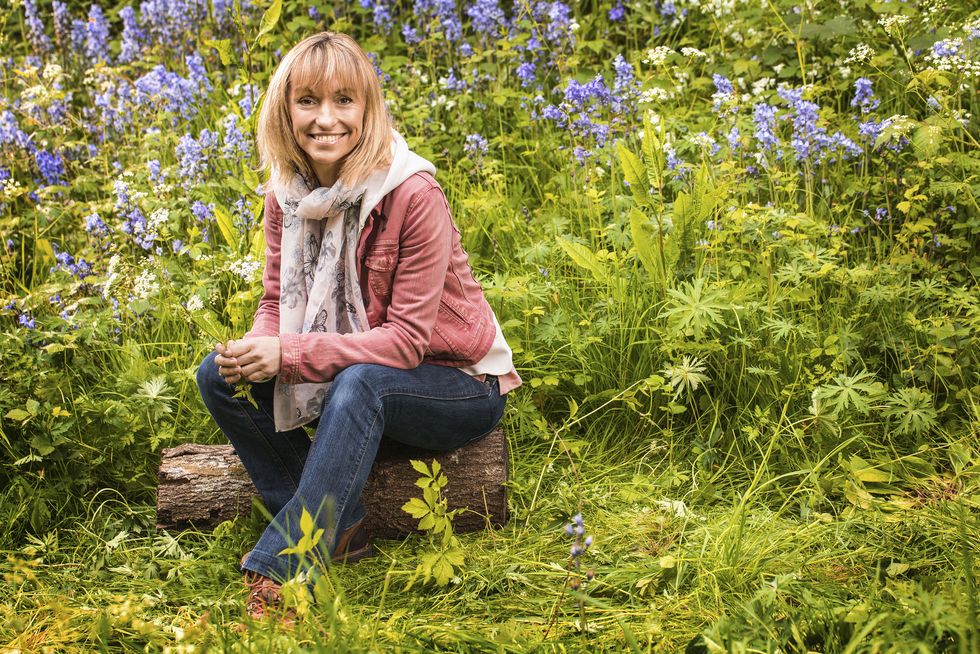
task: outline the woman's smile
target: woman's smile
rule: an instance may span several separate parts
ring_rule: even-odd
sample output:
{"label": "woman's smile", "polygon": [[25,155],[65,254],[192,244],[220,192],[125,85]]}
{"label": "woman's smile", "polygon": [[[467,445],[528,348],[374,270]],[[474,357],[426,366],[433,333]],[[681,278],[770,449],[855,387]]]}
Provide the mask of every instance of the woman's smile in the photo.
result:
{"label": "woman's smile", "polygon": [[312,88],[296,88],[290,92],[289,112],[296,143],[307,155],[321,185],[329,186],[335,183],[344,159],[359,143],[363,128],[364,106],[362,95],[350,89],[342,88],[329,82],[323,82]]}

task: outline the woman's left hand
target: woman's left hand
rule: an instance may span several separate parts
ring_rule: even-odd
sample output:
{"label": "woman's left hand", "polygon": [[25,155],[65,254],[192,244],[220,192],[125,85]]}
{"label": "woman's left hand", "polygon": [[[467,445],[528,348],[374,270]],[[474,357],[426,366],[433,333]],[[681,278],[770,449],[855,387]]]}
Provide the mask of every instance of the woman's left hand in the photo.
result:
{"label": "woman's left hand", "polygon": [[226,356],[234,358],[241,370],[241,376],[252,382],[261,382],[266,381],[278,375],[281,368],[281,350],[280,339],[276,336],[269,337],[254,337],[233,341],[229,341]]}

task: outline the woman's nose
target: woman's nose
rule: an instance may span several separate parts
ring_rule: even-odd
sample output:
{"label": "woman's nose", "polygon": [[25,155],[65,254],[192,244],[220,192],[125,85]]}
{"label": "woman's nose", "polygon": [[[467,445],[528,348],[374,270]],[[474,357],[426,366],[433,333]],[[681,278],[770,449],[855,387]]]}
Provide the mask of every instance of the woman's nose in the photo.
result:
{"label": "woman's nose", "polygon": [[334,125],[335,120],[335,114],[332,107],[327,103],[322,103],[317,114],[316,120],[318,124],[326,126]]}

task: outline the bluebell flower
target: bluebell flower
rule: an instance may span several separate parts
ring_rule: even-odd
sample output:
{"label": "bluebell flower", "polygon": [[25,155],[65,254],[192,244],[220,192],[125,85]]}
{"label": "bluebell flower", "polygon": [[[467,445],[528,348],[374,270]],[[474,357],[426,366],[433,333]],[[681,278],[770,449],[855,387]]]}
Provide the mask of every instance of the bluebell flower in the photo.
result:
{"label": "bluebell flower", "polygon": [[873,145],[882,131],[884,126],[881,122],[872,119],[858,124],[858,134],[863,137],[867,143]]}
{"label": "bluebell flower", "polygon": [[737,151],[741,146],[740,133],[738,126],[732,126],[726,137],[730,150],[733,152]]}
{"label": "bluebell flower", "polygon": [[109,27],[101,7],[96,4],[92,4],[89,11],[85,42],[85,52],[88,59],[93,62],[106,62],[110,60],[108,43],[109,35]]}
{"label": "bluebell flower", "polygon": [[71,46],[70,38],[72,23],[72,19],[67,4],[59,0],[52,0],[52,7],[55,38],[60,48],[66,49]]}
{"label": "bluebell flower", "polygon": [[421,38],[418,33],[418,30],[414,28],[408,23],[404,23],[401,30],[401,34],[404,42],[409,45],[415,45],[421,42]]}
{"label": "bluebell flower", "polygon": [[88,24],[86,20],[76,18],[72,20],[69,38],[71,52],[78,53],[84,53],[86,40],[88,39]]}
{"label": "bluebell flower", "polygon": [[0,113],[0,145],[12,144],[29,152],[33,152],[35,149],[31,140],[31,137],[20,129],[15,115],[10,110],[5,110]]}
{"label": "bluebell flower", "polygon": [[161,165],[159,161],[155,159],[147,162],[147,167],[149,174],[149,180],[155,182],[162,181],[163,177],[161,174]]}
{"label": "bluebell flower", "polygon": [[880,102],[874,95],[873,86],[871,80],[862,76],[855,81],[855,94],[850,104],[853,107],[859,107],[862,114],[868,113],[879,106]]}
{"label": "bluebell flower", "polygon": [[35,320],[29,313],[25,312],[18,315],[18,324],[26,329],[31,330],[36,328]]}
{"label": "bluebell flower", "polygon": [[65,181],[64,177],[66,173],[63,159],[60,153],[56,151],[52,153],[45,150],[37,150],[34,155],[35,162],[45,182],[49,185],[64,185]]}
{"label": "bluebell flower", "polygon": [[129,63],[135,61],[139,58],[142,51],[143,45],[146,41],[147,37],[146,33],[141,29],[137,21],[135,10],[131,6],[127,5],[122,8],[119,13],[123,26],[119,58],[119,63]]}
{"label": "bluebell flower", "polygon": [[382,29],[385,33],[389,33],[393,25],[393,19],[389,8],[381,2],[378,2],[373,9],[373,19],[375,24]]}
{"label": "bluebell flower", "polygon": [[932,45],[932,54],[936,57],[956,57],[959,53],[959,44],[954,40],[947,39],[938,41]]}
{"label": "bluebell flower", "polygon": [[626,11],[621,1],[617,1],[616,5],[609,10],[607,15],[609,20],[613,22],[618,22],[622,20],[625,16]]}
{"label": "bluebell flower", "polygon": [[85,217],[85,228],[87,232],[100,236],[106,235],[109,233],[109,229],[105,222],[101,218],[97,212],[94,212]]}
{"label": "bluebell flower", "polygon": [[195,53],[186,57],[185,60],[189,73],[189,78],[197,87],[197,95],[204,97],[213,90],[204,65],[204,61],[200,53]]}
{"label": "bluebell flower", "polygon": [[213,216],[213,210],[214,206],[212,203],[206,204],[200,201],[196,201],[192,204],[191,211],[193,216],[200,222],[204,223],[210,220]]}
{"label": "bluebell flower", "polygon": [[755,126],[754,137],[759,144],[760,148],[764,150],[772,149],[778,144],[778,140],[774,133],[776,109],[770,105],[763,103],[756,103],[753,108],[753,121]]}
{"label": "bluebell flower", "polygon": [[313,5],[308,7],[308,15],[312,20],[317,21],[320,19],[320,14],[317,7]]}
{"label": "bluebell flower", "polygon": [[481,161],[483,156],[488,153],[488,142],[483,136],[478,133],[467,135],[464,147],[464,152],[472,159],[477,162]]}
{"label": "bluebell flower", "polygon": [[38,9],[35,0],[23,0],[23,4],[26,24],[28,29],[27,38],[32,48],[36,53],[41,54],[49,52],[52,48],[52,44],[44,29],[44,24],[38,14]]}
{"label": "bluebell flower", "polygon": [[238,124],[238,117],[234,114],[228,114],[223,121],[225,130],[224,135],[224,144],[222,148],[222,153],[225,157],[234,158],[240,155],[242,159],[247,159],[251,155],[252,145],[250,134],[245,133],[240,130]]}
{"label": "bluebell flower", "polygon": [[519,65],[516,71],[516,75],[521,82],[522,87],[526,88],[533,84],[536,78],[536,68],[534,64],[529,62],[524,62]]}
{"label": "bluebell flower", "polygon": [[471,20],[471,27],[477,33],[491,40],[495,40],[500,28],[504,23],[504,13],[500,8],[497,0],[476,0],[467,8],[465,13]]}

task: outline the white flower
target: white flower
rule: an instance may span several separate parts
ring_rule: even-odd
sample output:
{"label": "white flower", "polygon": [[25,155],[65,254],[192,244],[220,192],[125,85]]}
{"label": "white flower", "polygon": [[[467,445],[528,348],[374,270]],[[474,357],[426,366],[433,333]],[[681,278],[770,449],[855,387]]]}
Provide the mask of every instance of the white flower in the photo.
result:
{"label": "white flower", "polygon": [[905,25],[910,21],[908,16],[894,14],[896,15],[884,15],[878,19],[878,24],[882,26],[887,35],[893,35],[896,30],[895,28]]}
{"label": "white flower", "polygon": [[658,66],[663,64],[668,56],[674,52],[672,49],[666,46],[659,46],[647,51],[647,56],[643,59],[643,63],[653,66]]}
{"label": "white flower", "polygon": [[203,309],[204,305],[203,301],[200,297],[196,295],[192,295],[186,302],[186,307],[189,312],[194,312]]}
{"label": "white flower", "polygon": [[243,259],[232,263],[229,268],[232,273],[237,275],[246,281],[252,281],[261,268],[261,262],[257,261],[250,254]]}
{"label": "white flower", "polygon": [[145,269],[138,275],[134,284],[133,291],[134,297],[139,300],[144,300],[159,293],[159,285],[156,275],[152,270]]}
{"label": "white flower", "polygon": [[685,47],[681,49],[681,54],[688,57],[695,58],[703,58],[707,56],[704,52],[696,48],[690,47]]}
{"label": "white flower", "polygon": [[863,63],[868,61],[876,54],[873,48],[864,43],[860,43],[850,50],[847,58],[845,58],[844,63]]}
{"label": "white flower", "polygon": [[151,213],[148,220],[148,225],[150,229],[155,231],[158,228],[166,224],[169,217],[169,211],[163,207]]}

